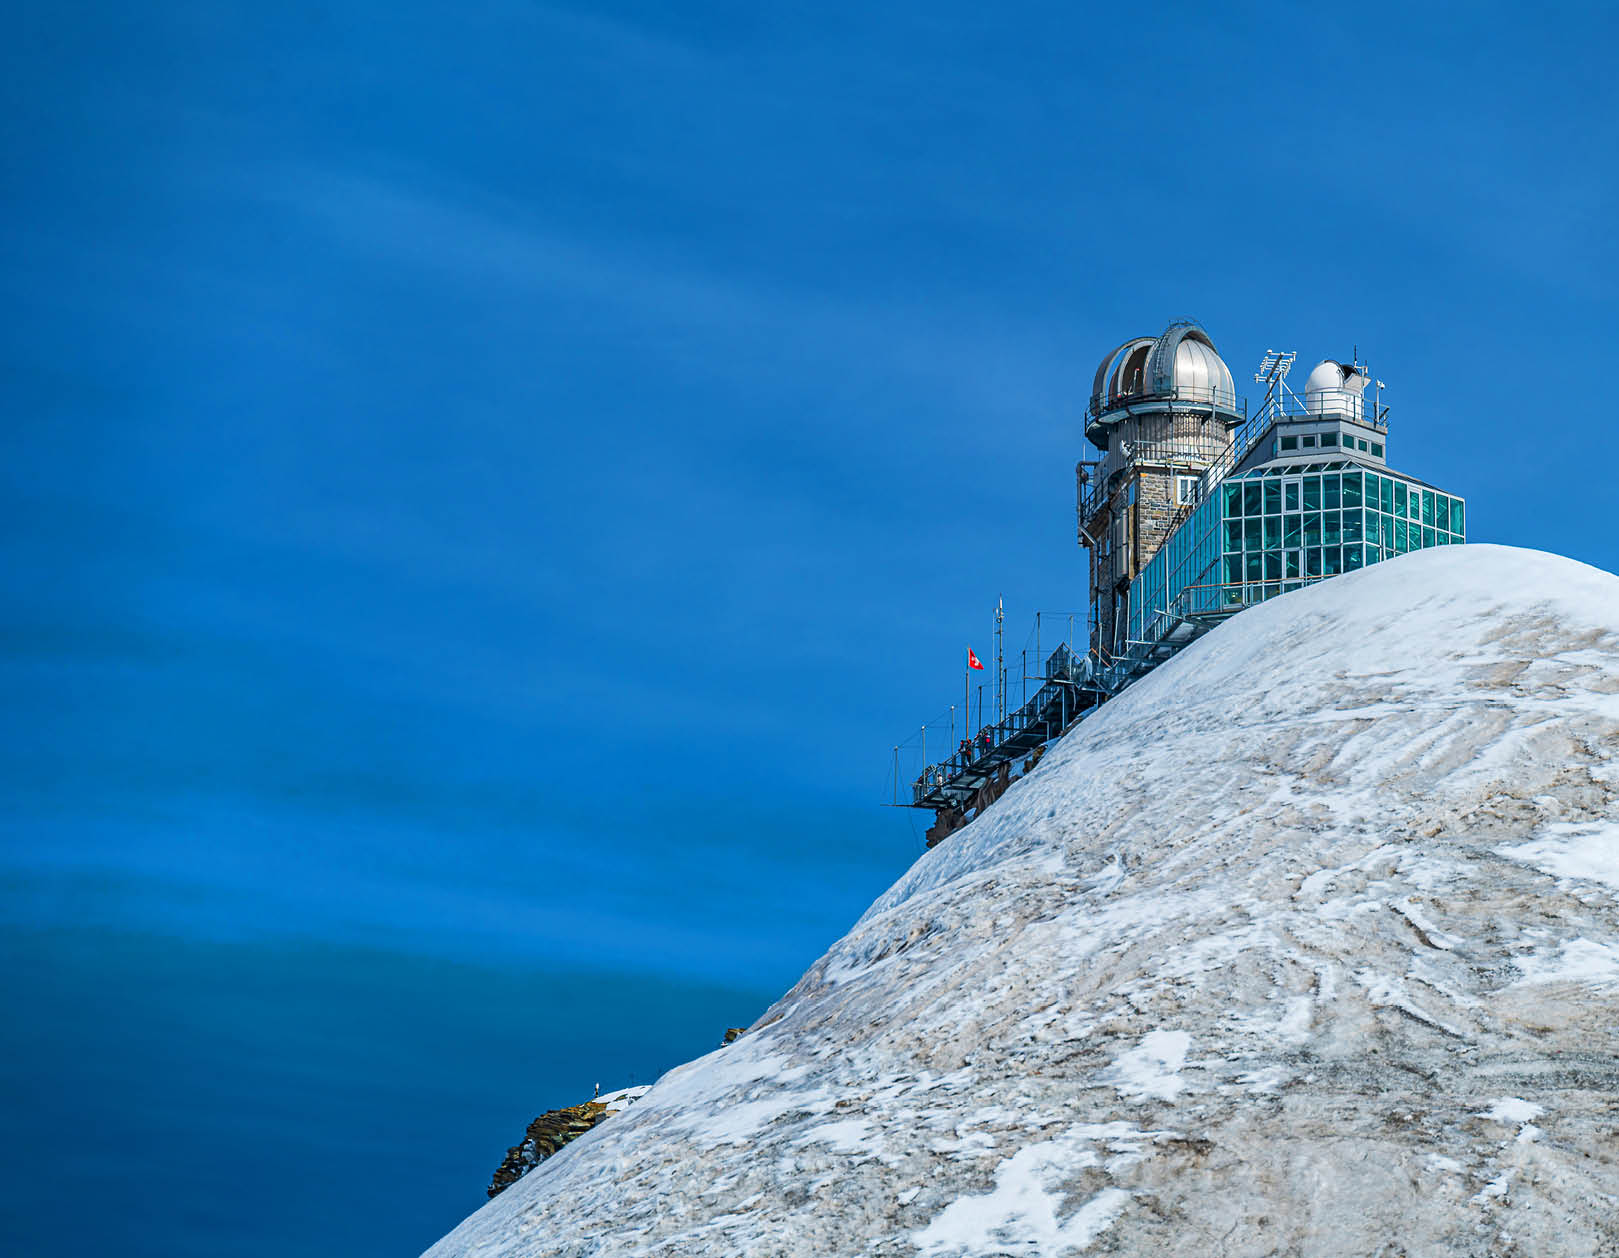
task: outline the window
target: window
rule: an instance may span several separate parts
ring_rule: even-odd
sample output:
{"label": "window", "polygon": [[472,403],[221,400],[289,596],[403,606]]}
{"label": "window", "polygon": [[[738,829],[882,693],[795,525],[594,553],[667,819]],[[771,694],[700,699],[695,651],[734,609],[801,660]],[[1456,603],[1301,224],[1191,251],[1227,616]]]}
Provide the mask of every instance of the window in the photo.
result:
{"label": "window", "polygon": [[1264,512],[1268,515],[1278,514],[1281,510],[1281,481],[1273,479],[1265,481],[1263,494],[1264,502]]}
{"label": "window", "polygon": [[1300,484],[1298,480],[1294,479],[1284,482],[1284,511],[1295,512],[1300,509]]}
{"label": "window", "polygon": [[1338,433],[1324,433],[1320,435],[1320,445],[1324,447],[1333,447],[1338,445]]}
{"label": "window", "polygon": [[1357,439],[1357,445],[1359,450],[1364,452],[1369,450],[1369,446],[1367,441],[1363,439]]}
{"label": "window", "polygon": [[1200,477],[1194,475],[1177,475],[1175,481],[1175,502],[1179,506],[1196,504]]}
{"label": "window", "polygon": [[1315,434],[1304,434],[1298,439],[1302,448],[1314,448],[1317,444],[1317,438]]}
{"label": "window", "polygon": [[1298,449],[1298,436],[1282,436],[1279,441],[1279,451],[1292,451]]}
{"label": "window", "polygon": [[1321,484],[1319,476],[1306,476],[1303,482],[1303,503],[1305,511],[1315,511],[1321,508]]}
{"label": "window", "polygon": [[1384,456],[1384,447],[1381,443],[1372,442],[1370,445],[1370,452],[1374,457],[1381,458]]}

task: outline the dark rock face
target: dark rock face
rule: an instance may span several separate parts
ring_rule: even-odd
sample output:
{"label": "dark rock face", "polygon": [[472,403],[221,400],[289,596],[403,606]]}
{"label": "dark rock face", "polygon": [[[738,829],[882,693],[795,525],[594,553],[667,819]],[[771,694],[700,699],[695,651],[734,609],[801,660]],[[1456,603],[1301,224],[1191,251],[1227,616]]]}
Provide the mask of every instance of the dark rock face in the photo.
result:
{"label": "dark rock face", "polygon": [[486,1194],[492,1199],[565,1145],[595,1126],[611,1112],[606,1104],[593,1100],[579,1105],[553,1110],[539,1116],[530,1123],[521,1144],[509,1148],[505,1158],[495,1173]]}

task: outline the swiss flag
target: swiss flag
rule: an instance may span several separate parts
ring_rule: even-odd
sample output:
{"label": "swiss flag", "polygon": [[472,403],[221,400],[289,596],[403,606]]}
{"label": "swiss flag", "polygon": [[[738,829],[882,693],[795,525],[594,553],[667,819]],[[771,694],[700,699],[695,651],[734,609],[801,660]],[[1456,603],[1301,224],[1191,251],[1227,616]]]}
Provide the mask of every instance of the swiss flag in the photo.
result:
{"label": "swiss flag", "polygon": [[984,666],[969,646],[967,654],[968,668],[982,670]]}

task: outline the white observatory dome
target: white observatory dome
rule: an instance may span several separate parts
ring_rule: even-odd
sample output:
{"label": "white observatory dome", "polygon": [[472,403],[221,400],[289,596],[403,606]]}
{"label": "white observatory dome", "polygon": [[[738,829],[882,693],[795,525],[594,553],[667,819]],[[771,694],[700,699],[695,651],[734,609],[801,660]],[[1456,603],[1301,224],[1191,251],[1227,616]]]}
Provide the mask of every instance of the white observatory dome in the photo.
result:
{"label": "white observatory dome", "polygon": [[1336,416],[1359,420],[1363,418],[1364,401],[1361,393],[1370,380],[1352,367],[1327,358],[1319,363],[1311,372],[1306,382],[1305,394],[1306,410],[1311,415]]}
{"label": "white observatory dome", "polygon": [[1192,323],[1174,323],[1158,338],[1137,337],[1123,343],[1102,360],[1095,377],[1091,406],[1093,415],[1100,415],[1114,404],[1134,399],[1166,399],[1211,404],[1221,411],[1235,412],[1236,398],[1233,378],[1207,334]]}

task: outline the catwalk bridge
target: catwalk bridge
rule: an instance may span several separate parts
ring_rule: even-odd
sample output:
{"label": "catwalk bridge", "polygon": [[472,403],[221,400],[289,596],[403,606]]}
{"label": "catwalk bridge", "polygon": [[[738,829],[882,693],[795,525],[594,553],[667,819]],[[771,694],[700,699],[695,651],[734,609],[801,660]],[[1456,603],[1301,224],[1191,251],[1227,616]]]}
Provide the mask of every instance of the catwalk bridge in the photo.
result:
{"label": "catwalk bridge", "polygon": [[907,745],[895,746],[895,806],[935,810],[936,819],[926,836],[930,848],[998,799],[1016,778],[1033,767],[1047,746],[1117,693],[1167,660],[1246,604],[1239,586],[1233,598],[1221,587],[1189,587],[1173,606],[1153,615],[1142,640],[1129,643],[1126,653],[1116,657],[1094,650],[1081,653],[1065,641],[1045,658],[1034,694],[1011,712],[970,732],[942,759],[924,764],[909,783],[908,798],[900,798],[901,756],[908,746],[918,758],[925,759],[928,726]]}

